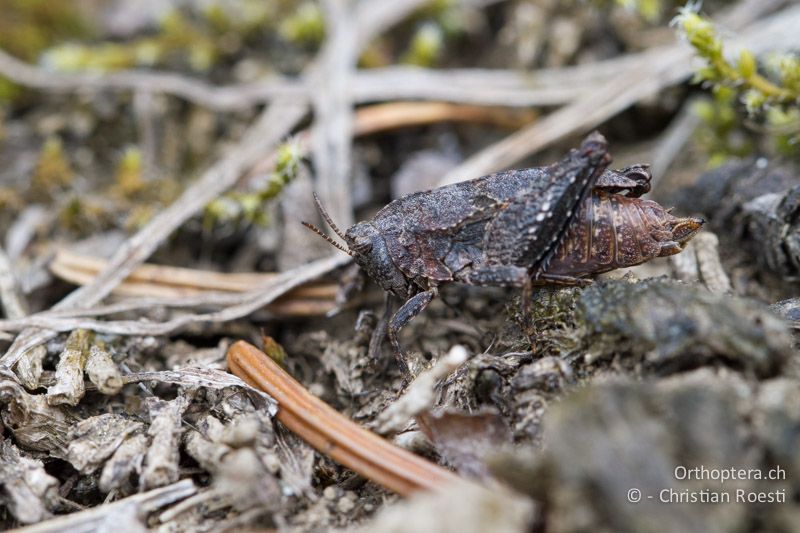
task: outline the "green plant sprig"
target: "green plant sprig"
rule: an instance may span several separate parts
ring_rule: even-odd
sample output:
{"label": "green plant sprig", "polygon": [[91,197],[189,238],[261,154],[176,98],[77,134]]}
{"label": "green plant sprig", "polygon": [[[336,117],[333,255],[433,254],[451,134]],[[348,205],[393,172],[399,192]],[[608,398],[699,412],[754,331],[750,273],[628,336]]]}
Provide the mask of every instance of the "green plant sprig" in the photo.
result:
{"label": "green plant sprig", "polygon": [[772,81],[758,72],[758,64],[754,54],[745,48],[741,50],[738,60],[735,64],[727,59],[724,54],[724,46],[712,22],[698,13],[695,5],[689,4],[682,8],[673,23],[700,57],[706,61],[706,66],[695,73],[695,81],[726,85],[743,91],[754,91],[747,96],[752,104],[778,103],[783,104],[795,102],[800,98],[800,92],[793,80],[800,79],[800,60],[787,56],[779,72],[783,86]]}

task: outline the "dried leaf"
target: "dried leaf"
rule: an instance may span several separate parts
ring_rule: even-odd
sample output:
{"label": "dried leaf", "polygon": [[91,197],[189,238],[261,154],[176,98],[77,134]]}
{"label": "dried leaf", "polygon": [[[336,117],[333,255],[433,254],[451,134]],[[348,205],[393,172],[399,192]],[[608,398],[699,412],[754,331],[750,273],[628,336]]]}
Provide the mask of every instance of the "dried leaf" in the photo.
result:
{"label": "dried leaf", "polygon": [[456,345],[429,370],[422,373],[413,381],[404,395],[395,402],[389,405],[378,417],[377,422],[378,426],[377,432],[383,435],[403,430],[413,416],[433,407],[436,400],[435,387],[439,381],[447,376],[465,362],[468,356],[466,348]]}
{"label": "dried leaf", "polygon": [[18,444],[28,449],[47,452],[56,457],[65,457],[68,431],[77,419],[68,411],[50,406],[45,395],[32,395],[26,392],[23,387],[10,379],[0,380],[0,413],[4,425],[11,430]]}
{"label": "dried leaf", "polygon": [[71,429],[69,434],[68,459],[81,473],[88,474],[94,472],[113,454],[126,438],[140,431],[145,427],[142,423],[120,415],[112,414],[101,414],[81,421]]}
{"label": "dried leaf", "polygon": [[42,373],[42,361],[48,353],[44,345],[38,345],[24,353],[18,362],[15,368],[16,373],[22,383],[29,390],[33,390],[39,387],[39,383]]}
{"label": "dried leaf", "polygon": [[417,418],[423,431],[434,444],[441,456],[460,473],[469,476],[485,478],[490,475],[485,462],[488,456],[512,444],[512,435],[504,419],[497,412],[489,411],[472,413],[451,411],[446,411],[438,414],[426,413]]}
{"label": "dried leaf", "polygon": [[46,473],[41,461],[27,457],[21,454],[18,448],[7,438],[0,442],[0,484],[3,490],[0,494],[0,499],[18,521],[24,524],[36,523],[49,517],[58,504],[58,480]]}
{"label": "dried leaf", "polygon": [[101,491],[107,493],[112,490],[121,488],[128,482],[131,474],[135,472],[140,474],[149,439],[142,433],[137,433],[125,439],[118,447],[110,459],[105,463],[100,477],[99,484]]}

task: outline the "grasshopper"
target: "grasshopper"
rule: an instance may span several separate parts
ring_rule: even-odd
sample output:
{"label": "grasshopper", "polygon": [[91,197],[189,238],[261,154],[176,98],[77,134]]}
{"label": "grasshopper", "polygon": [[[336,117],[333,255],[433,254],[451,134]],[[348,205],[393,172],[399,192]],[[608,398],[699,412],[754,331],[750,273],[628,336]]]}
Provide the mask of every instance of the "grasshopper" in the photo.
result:
{"label": "grasshopper", "polygon": [[315,196],[319,212],[334,232],[347,244],[343,246],[311,224],[303,223],[347,254],[386,291],[405,301],[388,322],[388,335],[398,362],[407,375],[408,367],[398,340],[399,331],[435,298],[441,285],[452,282],[470,285],[520,287],[528,294],[534,285],[586,285],[592,275],[678,253],[705,223],[701,218],[677,218],[659,204],[639,197],[650,190],[651,176],[647,165],[637,165],[618,170],[606,170],[611,161],[605,137],[595,131],[559,161],[549,166],[506,171],[398,198],[381,209],[371,220],[358,222],[342,233]]}

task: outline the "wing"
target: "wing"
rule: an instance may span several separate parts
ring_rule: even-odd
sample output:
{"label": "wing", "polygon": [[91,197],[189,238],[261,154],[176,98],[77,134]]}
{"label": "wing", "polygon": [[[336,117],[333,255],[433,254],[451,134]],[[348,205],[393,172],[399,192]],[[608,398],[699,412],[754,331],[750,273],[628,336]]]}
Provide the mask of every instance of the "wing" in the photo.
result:
{"label": "wing", "polygon": [[414,193],[393,201],[379,211],[372,219],[372,223],[382,228],[402,229],[407,232],[424,233],[456,230],[461,226],[467,224],[513,199],[522,191],[541,181],[546,180],[548,168],[540,167],[505,171],[423,192]]}
{"label": "wing", "polygon": [[563,159],[549,168],[548,179],[540,182],[535,186],[522,191],[487,225],[483,245],[485,265],[513,265],[527,268],[531,272],[541,270],[550,258],[579,206],[610,162],[605,139],[596,132],[587,136],[578,150],[573,150]]}

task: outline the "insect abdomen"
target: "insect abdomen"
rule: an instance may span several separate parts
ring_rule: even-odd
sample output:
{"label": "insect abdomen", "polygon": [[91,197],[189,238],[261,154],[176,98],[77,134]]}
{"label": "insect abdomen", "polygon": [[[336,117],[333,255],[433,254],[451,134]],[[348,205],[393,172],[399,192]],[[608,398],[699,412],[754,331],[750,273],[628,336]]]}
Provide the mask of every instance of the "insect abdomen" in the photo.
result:
{"label": "insect abdomen", "polygon": [[639,207],[642,200],[594,191],[582,204],[579,212],[557,250],[546,271],[549,273],[579,277],[584,275],[609,271],[613,269],[635,265],[657,256],[659,252],[659,245],[651,239],[648,225]]}

